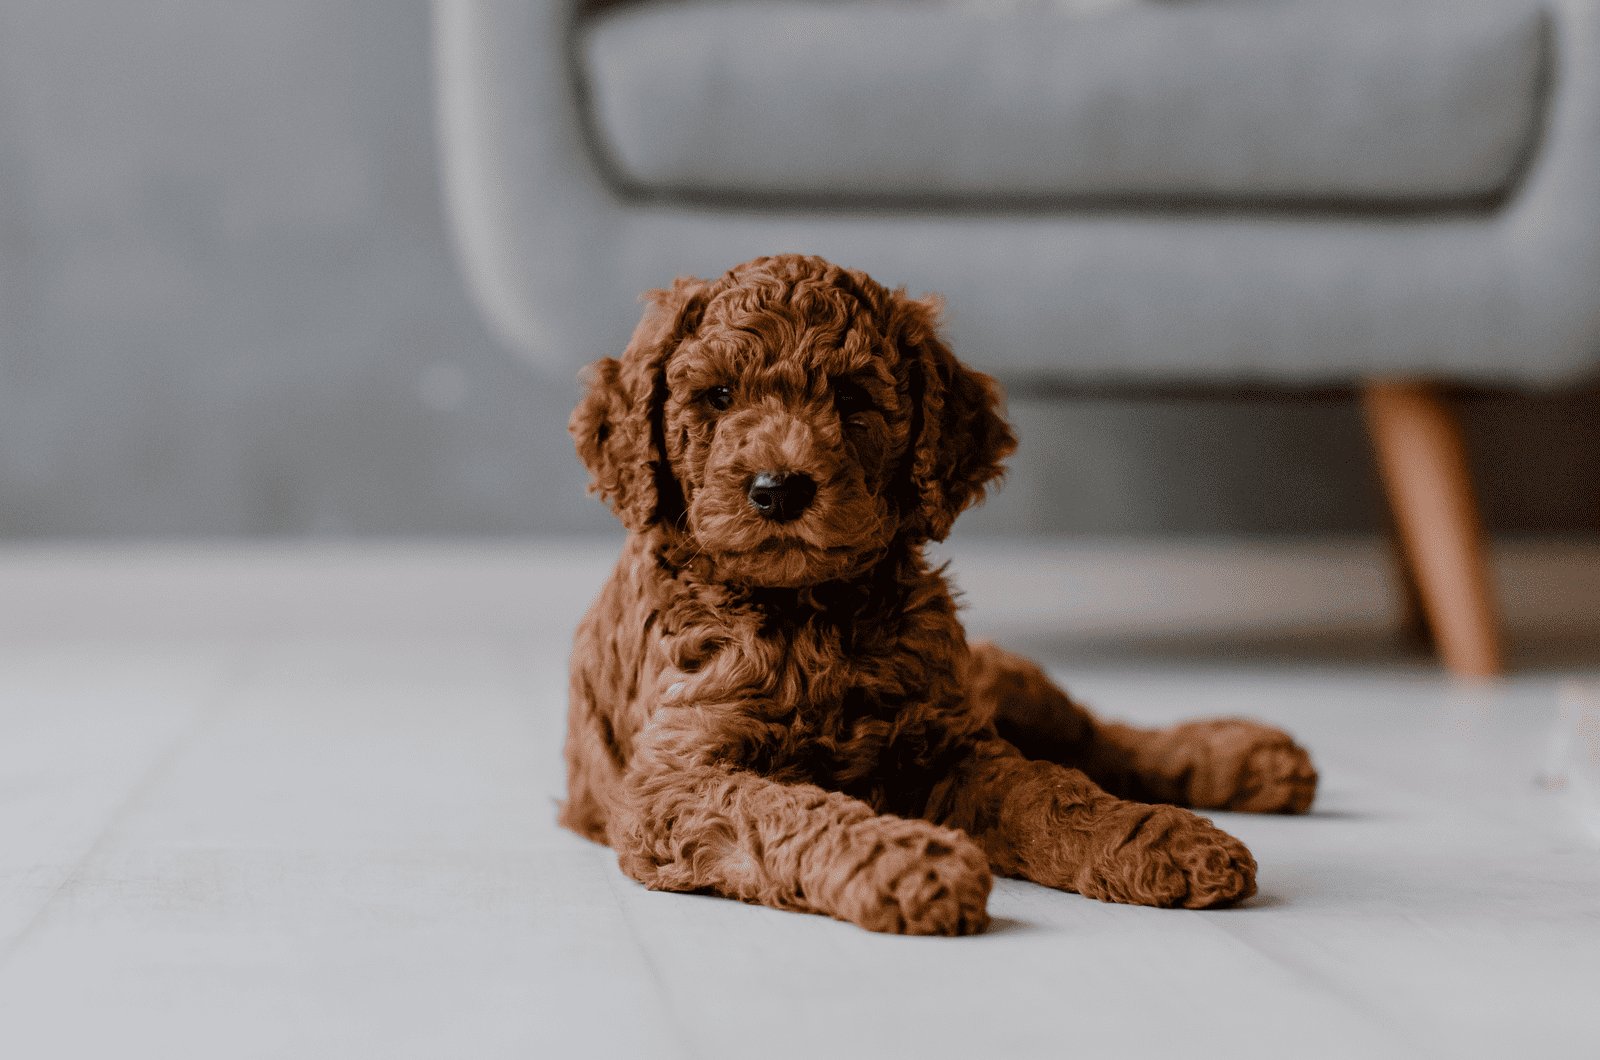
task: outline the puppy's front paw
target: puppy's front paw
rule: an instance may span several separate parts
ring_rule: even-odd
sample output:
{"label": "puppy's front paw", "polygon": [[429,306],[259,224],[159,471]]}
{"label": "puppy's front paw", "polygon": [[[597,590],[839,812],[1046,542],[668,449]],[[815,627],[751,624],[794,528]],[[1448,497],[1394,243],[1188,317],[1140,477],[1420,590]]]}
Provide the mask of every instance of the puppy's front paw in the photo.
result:
{"label": "puppy's front paw", "polygon": [[1219,718],[1181,724],[1171,731],[1170,738],[1192,762],[1188,776],[1187,806],[1259,813],[1305,813],[1315,797],[1318,776],[1307,752],[1280,730],[1245,719]]}
{"label": "puppy's front paw", "polygon": [[834,871],[830,913],[872,931],[925,935],[962,935],[983,932],[989,923],[985,904],[993,883],[986,856],[962,833],[920,821],[881,816],[853,826],[844,857]]}
{"label": "puppy's front paw", "polygon": [[1208,908],[1236,903],[1254,894],[1256,864],[1244,844],[1198,816],[1177,807],[1124,803],[1096,824],[1096,849],[1069,889],[1099,900],[1166,907]]}

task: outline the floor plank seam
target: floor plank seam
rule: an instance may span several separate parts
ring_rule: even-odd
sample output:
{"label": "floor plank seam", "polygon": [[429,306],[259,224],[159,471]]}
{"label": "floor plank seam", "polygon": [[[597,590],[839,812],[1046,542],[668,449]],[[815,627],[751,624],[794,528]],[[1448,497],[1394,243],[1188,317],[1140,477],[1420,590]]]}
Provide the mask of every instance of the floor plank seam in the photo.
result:
{"label": "floor plank seam", "polygon": [[238,655],[222,667],[213,689],[204,696],[189,723],[153,758],[149,767],[128,789],[125,795],[107,816],[104,824],[71,869],[39,904],[32,916],[0,946],[0,968],[4,968],[46,918],[51,908],[69,888],[85,879],[86,870],[116,830],[142,798],[180,758],[183,751],[202,731],[204,727],[220,717],[232,696],[249,684],[248,676],[253,662],[248,651],[238,648]]}

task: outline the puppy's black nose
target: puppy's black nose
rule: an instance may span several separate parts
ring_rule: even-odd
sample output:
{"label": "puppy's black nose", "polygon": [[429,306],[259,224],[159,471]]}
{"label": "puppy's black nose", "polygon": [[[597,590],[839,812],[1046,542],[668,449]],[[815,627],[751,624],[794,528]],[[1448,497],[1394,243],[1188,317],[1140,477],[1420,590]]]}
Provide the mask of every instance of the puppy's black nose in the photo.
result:
{"label": "puppy's black nose", "polygon": [[762,470],[751,479],[747,494],[750,505],[764,518],[776,522],[785,522],[798,517],[807,507],[815,496],[816,486],[813,480],[807,475]]}

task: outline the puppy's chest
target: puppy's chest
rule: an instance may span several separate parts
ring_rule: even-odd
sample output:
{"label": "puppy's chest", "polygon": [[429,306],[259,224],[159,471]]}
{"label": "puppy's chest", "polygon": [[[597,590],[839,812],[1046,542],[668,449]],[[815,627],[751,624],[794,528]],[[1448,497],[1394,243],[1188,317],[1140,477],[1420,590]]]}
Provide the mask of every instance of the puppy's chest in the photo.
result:
{"label": "puppy's chest", "polygon": [[756,612],[735,612],[710,625],[682,631],[665,624],[662,644],[670,662],[692,676],[686,687],[702,711],[709,705],[720,722],[712,725],[708,738],[719,741],[718,757],[764,774],[855,793],[912,783],[915,775],[936,769],[951,735],[936,704],[949,699],[950,674],[937,663],[917,656],[886,622],[837,621],[825,614],[810,614],[800,620]]}

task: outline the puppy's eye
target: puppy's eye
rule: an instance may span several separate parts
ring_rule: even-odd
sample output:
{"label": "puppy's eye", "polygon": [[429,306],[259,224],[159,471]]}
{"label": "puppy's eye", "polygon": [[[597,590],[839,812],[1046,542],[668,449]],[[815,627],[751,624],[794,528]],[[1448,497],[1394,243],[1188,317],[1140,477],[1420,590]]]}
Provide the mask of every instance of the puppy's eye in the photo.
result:
{"label": "puppy's eye", "polygon": [[725,386],[719,386],[709,389],[704,395],[704,400],[714,409],[720,411],[728,409],[731,405],[733,400],[731,389]]}
{"label": "puppy's eye", "polygon": [[874,407],[868,393],[857,384],[841,380],[834,385],[834,404],[842,420],[848,420],[852,415],[872,411]]}

